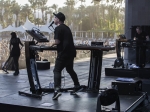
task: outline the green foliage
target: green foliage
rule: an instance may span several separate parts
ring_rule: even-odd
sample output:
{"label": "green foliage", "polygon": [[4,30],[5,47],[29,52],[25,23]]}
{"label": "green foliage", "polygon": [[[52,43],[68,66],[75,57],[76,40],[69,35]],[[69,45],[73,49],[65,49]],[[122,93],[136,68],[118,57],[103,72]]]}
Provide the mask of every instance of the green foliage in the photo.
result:
{"label": "green foliage", "polygon": [[[62,12],[66,15],[66,19],[65,23],[70,26],[72,30],[77,31],[98,31],[103,30],[121,32],[124,30],[124,7],[122,7],[122,2],[123,4],[124,0],[108,0],[104,2],[104,0],[100,0],[100,2],[97,2],[93,0],[93,4],[89,6],[85,6],[84,3],[87,0],[66,0],[65,5],[64,7],[58,7],[58,5],[57,4],[53,4],[49,7],[46,5],[48,0],[28,0],[30,4],[26,4],[22,6],[21,6],[14,0],[1,0],[0,3],[0,24],[4,27],[6,27],[11,24],[15,22],[17,27],[18,26],[25,23],[25,21],[28,16],[29,20],[37,25],[40,25],[45,24],[48,19],[48,15],[50,15],[50,21],[52,20],[54,11],[56,13],[61,11]],[[42,14],[42,18],[36,18],[35,15],[36,10],[41,10]],[[75,6],[78,2],[81,3],[79,7],[75,7]]]}

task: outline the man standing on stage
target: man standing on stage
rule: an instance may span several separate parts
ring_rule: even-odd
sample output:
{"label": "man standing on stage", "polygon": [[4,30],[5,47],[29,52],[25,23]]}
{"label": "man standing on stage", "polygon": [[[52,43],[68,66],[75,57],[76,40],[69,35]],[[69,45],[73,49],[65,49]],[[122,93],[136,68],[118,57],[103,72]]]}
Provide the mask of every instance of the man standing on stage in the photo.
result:
{"label": "man standing on stage", "polygon": [[144,41],[148,40],[147,41],[149,40],[149,36],[143,31],[142,31],[141,27],[137,27],[136,30],[136,32],[134,36],[134,40],[139,40]]}
{"label": "man standing on stage", "polygon": [[136,62],[137,66],[141,67],[141,68],[145,67],[146,57],[146,46],[144,46],[145,41],[149,41],[149,36],[143,31],[142,31],[141,27],[137,27],[136,30],[135,37],[134,35],[134,40],[137,40],[136,55]]}
{"label": "man standing on stage", "polygon": [[62,13],[60,12],[56,14],[54,13],[53,13],[55,16],[54,20],[54,24],[57,25],[54,32],[54,38],[55,42],[52,45],[52,46],[57,45],[57,56],[54,69],[53,71],[54,73],[54,95],[52,99],[55,100],[61,95],[60,88],[61,90],[61,72],[65,67],[66,69],[66,70],[70,75],[73,81],[75,86],[74,87],[74,91],[78,90],[80,87],[80,86],[77,75],[74,70],[73,67],[74,59],[76,56],[76,50],[74,45],[73,38],[70,28],[66,25],[64,23],[65,19],[65,15]]}

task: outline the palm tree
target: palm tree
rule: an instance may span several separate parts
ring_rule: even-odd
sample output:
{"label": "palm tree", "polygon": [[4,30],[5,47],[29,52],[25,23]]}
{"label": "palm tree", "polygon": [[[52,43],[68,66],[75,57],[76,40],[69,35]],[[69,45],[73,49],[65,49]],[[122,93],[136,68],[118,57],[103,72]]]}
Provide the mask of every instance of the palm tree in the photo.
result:
{"label": "palm tree", "polygon": [[[72,21],[74,17],[73,18],[74,7],[76,3],[75,0],[68,0],[64,3],[67,7],[66,6],[67,12],[66,10],[65,14],[67,18],[67,23],[70,27],[71,24],[73,29],[74,24],[73,26],[73,21]],[[59,8],[59,10],[60,10],[60,9]]]}
{"label": "palm tree", "polygon": [[52,9],[49,7],[48,7],[45,13],[46,17],[45,19],[47,20],[47,15],[49,14],[50,15],[50,19],[49,22],[52,21],[53,13]]}
{"label": "palm tree", "polygon": [[5,4],[4,0],[1,0],[0,3],[0,22],[3,27],[3,16],[4,6],[4,2]]}
{"label": "palm tree", "polygon": [[[36,12],[35,12],[37,8],[37,5],[36,0],[28,0],[28,1],[30,4],[31,9],[33,10],[34,14],[35,15]],[[34,20],[35,20],[35,16],[34,16]]]}
{"label": "palm tree", "polygon": [[50,7],[55,10],[54,11],[56,14],[58,11],[58,5],[54,4]]}
{"label": "palm tree", "polygon": [[[83,30],[89,30],[93,29],[102,30],[116,30],[123,29],[124,25],[124,8],[121,7],[120,9],[119,5],[125,0],[107,0],[105,4],[102,3],[104,2],[96,2],[91,6],[85,6],[84,3],[87,0],[66,0],[65,5],[64,7],[60,7],[58,10],[58,5],[54,4],[52,6],[48,7],[46,6],[47,0],[28,0],[30,4],[31,5],[26,5],[28,4],[19,7],[19,5],[15,2],[17,1],[10,2],[13,0],[0,0],[0,25],[1,23],[3,27],[8,26],[8,25],[13,23],[13,14],[15,14],[17,18],[16,22],[17,26],[19,18],[21,22],[24,23],[26,17],[29,17],[30,21],[35,21],[37,25],[38,23],[43,24],[47,19],[47,15],[50,14],[51,21],[53,16],[53,14],[51,13],[55,12],[57,13],[59,11],[63,12],[66,16],[66,24],[70,26],[72,25],[72,28],[78,30],[76,29]],[[37,19],[32,15],[34,15],[36,10],[40,10],[42,13],[42,19]],[[81,2],[81,3],[80,7],[76,8],[74,7],[76,3],[76,1]],[[117,8],[116,5],[113,4],[117,4]]]}
{"label": "palm tree", "polygon": [[[41,10],[42,14],[42,20],[44,24],[45,22],[44,17],[44,13],[47,9],[47,8],[46,4],[48,0],[37,0],[33,1],[35,0],[32,1],[30,0],[30,3],[35,5],[32,6],[36,6],[35,7],[37,10]],[[39,20],[38,18],[37,20]],[[39,16],[39,13],[38,14]]]}
{"label": "palm tree", "polygon": [[87,8],[83,5],[80,5],[79,9],[78,7],[79,13],[80,22],[79,20],[80,30],[82,30],[82,27],[83,23],[82,25],[83,19],[85,16],[85,8]]}
{"label": "palm tree", "polygon": [[21,9],[20,15],[21,19],[20,17],[22,23],[24,23],[27,17],[29,18],[29,16],[33,16],[32,11],[29,5],[27,4],[26,4],[22,6]]}
{"label": "palm tree", "polygon": [[75,0],[66,0],[66,2],[64,4],[68,7],[69,7],[71,11],[74,7],[75,5]]}
{"label": "palm tree", "polygon": [[81,3],[82,6],[84,1],[85,3],[86,1],[86,0],[79,0]]}
{"label": "palm tree", "polygon": [[41,9],[40,7],[42,14],[42,19],[43,23],[47,22],[45,20],[46,13],[47,7],[48,6],[41,6]]}
{"label": "palm tree", "polygon": [[89,26],[89,30],[91,30],[94,26],[95,21],[94,17],[95,19],[94,14],[95,10],[94,10],[93,6],[88,6],[85,10],[85,14],[88,18],[89,22],[88,21]]}
{"label": "palm tree", "polygon": [[45,18],[44,13],[47,9],[47,6],[46,5],[48,0],[41,0],[41,4],[40,8],[42,13],[42,20],[44,24],[45,22],[44,16]]}
{"label": "palm tree", "polygon": [[[3,7],[3,16],[2,14],[3,18],[2,16],[3,20],[2,22],[4,27],[9,25],[13,23],[13,21],[11,9],[11,2],[12,1],[8,0],[4,2]],[[4,18],[5,18],[5,19],[4,20]],[[11,22],[11,20],[12,20],[12,21]]]}
{"label": "palm tree", "polygon": [[16,1],[12,1],[11,4],[12,4],[11,7],[11,12],[16,15],[16,19],[15,24],[17,27],[19,24],[19,19],[18,21],[19,17],[18,19],[19,15],[20,11],[21,11],[21,7]]}

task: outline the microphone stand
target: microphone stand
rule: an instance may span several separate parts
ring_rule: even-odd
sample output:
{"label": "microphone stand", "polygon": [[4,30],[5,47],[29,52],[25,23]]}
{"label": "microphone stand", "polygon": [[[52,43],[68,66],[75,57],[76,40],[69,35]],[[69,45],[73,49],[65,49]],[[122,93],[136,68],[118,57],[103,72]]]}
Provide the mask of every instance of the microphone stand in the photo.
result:
{"label": "microphone stand", "polygon": [[54,31],[49,28],[51,27],[55,30],[53,26],[54,25],[47,27],[52,31]]}

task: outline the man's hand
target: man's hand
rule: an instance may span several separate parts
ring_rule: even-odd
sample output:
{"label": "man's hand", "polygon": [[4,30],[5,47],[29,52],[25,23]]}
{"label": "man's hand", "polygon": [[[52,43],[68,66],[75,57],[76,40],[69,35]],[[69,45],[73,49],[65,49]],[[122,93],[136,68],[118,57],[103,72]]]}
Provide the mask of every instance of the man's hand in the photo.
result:
{"label": "man's hand", "polygon": [[55,38],[55,42],[51,44],[53,45],[50,47],[54,47],[52,46],[57,45],[60,43],[60,40],[56,39]]}
{"label": "man's hand", "polygon": [[135,36],[133,40],[136,40],[136,38]]}
{"label": "man's hand", "polygon": [[55,46],[52,42],[52,45],[49,47],[54,47]]}
{"label": "man's hand", "polygon": [[149,36],[146,36],[146,41],[149,41]]}
{"label": "man's hand", "polygon": [[58,45],[60,42],[60,40],[56,39],[55,40],[55,45]]}

